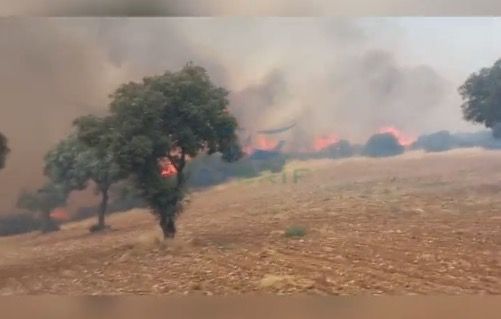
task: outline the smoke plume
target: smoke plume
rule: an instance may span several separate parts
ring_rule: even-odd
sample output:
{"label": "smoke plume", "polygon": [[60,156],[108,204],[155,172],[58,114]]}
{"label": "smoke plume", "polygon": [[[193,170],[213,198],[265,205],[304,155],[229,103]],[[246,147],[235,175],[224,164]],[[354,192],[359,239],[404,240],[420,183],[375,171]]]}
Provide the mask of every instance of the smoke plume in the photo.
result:
{"label": "smoke plume", "polygon": [[11,209],[21,188],[34,189],[42,183],[42,160],[45,152],[69,131],[72,121],[76,116],[89,113],[103,112],[105,105],[105,98],[111,88],[107,78],[110,67],[101,51],[79,32],[64,28],[58,21],[31,19],[0,19],[0,51],[2,55],[0,62],[0,94],[1,98],[0,127],[3,133],[8,137],[11,150],[6,168],[0,174],[0,211]]}
{"label": "smoke plume", "polygon": [[297,149],[310,145],[316,136],[328,135],[363,143],[382,126],[392,125],[416,135],[444,124],[437,115],[444,107],[444,96],[456,91],[446,79],[430,66],[416,65],[400,57],[394,47],[398,41],[398,31],[390,43],[380,40],[396,31],[383,25],[369,35],[368,30],[355,20],[334,19],[274,18],[162,19],[103,18],[95,19],[0,19],[0,94],[2,98],[0,130],[8,136],[12,150],[7,167],[0,174],[0,211],[11,209],[21,188],[37,188],[42,182],[42,160],[46,151],[68,132],[75,117],[84,114],[105,112],[109,94],[121,83],[170,70],[179,70],[188,60],[204,66],[216,83],[230,90],[231,109],[248,135],[260,130],[283,127],[293,122],[298,124],[277,138],[286,140],[289,146]]}

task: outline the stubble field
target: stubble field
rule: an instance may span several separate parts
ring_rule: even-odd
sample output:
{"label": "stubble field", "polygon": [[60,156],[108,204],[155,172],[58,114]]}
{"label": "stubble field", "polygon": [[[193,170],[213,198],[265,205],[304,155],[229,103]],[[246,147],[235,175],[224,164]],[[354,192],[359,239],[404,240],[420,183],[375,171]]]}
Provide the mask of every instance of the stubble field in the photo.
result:
{"label": "stubble field", "polygon": [[274,175],[267,174],[252,180],[236,181],[191,194],[189,203],[179,221],[177,239],[163,241],[153,216],[143,209],[111,215],[108,221],[113,230],[91,235],[87,230],[94,220],[65,224],[61,232],[45,235],[36,233],[0,238],[0,294],[51,294],[74,295],[103,294],[187,294],[220,295],[249,294],[285,294],[350,295],[373,294],[399,295],[416,294],[501,294],[501,152],[474,150],[463,150],[437,154],[408,153],[403,156],[385,159],[370,159],[358,158],[334,161],[326,160],[289,163],[282,174]]}

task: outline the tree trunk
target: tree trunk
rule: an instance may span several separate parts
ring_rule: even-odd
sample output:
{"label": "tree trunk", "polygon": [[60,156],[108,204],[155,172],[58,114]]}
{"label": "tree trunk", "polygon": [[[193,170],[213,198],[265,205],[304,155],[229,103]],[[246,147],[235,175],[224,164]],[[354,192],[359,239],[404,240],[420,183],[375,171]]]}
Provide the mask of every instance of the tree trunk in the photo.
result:
{"label": "tree trunk", "polygon": [[174,158],[170,157],[169,158],[170,162],[173,164],[176,169],[177,172],[176,177],[177,184],[176,185],[176,189],[180,191],[182,191],[182,189],[184,181],[184,177],[183,172],[186,162],[186,156],[184,150],[182,150],[182,154],[180,159],[177,162]]}
{"label": "tree trunk", "polygon": [[165,239],[174,238],[176,233],[175,219],[178,212],[180,206],[180,202],[183,197],[184,178],[183,171],[186,161],[186,156],[183,150],[180,161],[176,161],[172,158],[169,159],[176,169],[177,172],[176,177],[176,188],[175,186],[176,195],[175,200],[171,203],[172,205],[171,209],[160,211],[160,226],[162,230]]}
{"label": "tree trunk", "polygon": [[98,224],[97,224],[99,228],[104,229],[105,227],[105,215],[106,213],[109,196],[108,195],[108,188],[104,188],[102,191],[102,198],[99,211],[98,214]]}
{"label": "tree trunk", "polygon": [[106,228],[105,221],[105,216],[107,208],[109,196],[108,195],[108,191],[109,187],[103,187],[105,188],[100,188],[101,192],[101,201],[97,217],[97,224],[93,225],[89,228],[90,233],[101,231],[105,229]]}
{"label": "tree trunk", "polygon": [[166,212],[162,212],[160,216],[160,226],[162,230],[164,237],[164,239],[173,238],[175,237],[176,231],[174,216],[168,216]]}

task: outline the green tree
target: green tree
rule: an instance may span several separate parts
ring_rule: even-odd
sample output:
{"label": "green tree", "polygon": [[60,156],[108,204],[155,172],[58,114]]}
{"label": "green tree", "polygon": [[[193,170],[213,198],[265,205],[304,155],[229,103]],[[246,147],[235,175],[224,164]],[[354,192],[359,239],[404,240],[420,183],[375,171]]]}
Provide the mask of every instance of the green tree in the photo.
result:
{"label": "green tree", "polygon": [[23,191],[18,198],[17,205],[19,208],[40,214],[41,222],[41,231],[45,233],[59,230],[58,224],[51,218],[50,214],[54,209],[65,205],[68,193],[64,186],[49,182],[35,192]]}
{"label": "green tree", "polygon": [[463,103],[461,106],[463,113],[464,119],[471,122],[484,124],[487,127],[493,129],[494,136],[498,138],[501,137],[501,131],[498,126],[501,122],[501,58],[490,68],[482,68],[479,72],[471,74],[464,84],[458,89],[463,99]]}
{"label": "green tree", "polygon": [[7,143],[7,139],[1,132],[0,134],[0,169],[3,169],[5,166],[6,158],[10,150],[8,147]]}
{"label": "green tree", "polygon": [[112,126],[113,123],[111,117],[100,118],[93,115],[89,115],[78,118],[74,123],[78,140],[88,148],[87,152],[84,152],[85,156],[84,164],[89,172],[89,178],[93,181],[96,186],[96,190],[101,196],[101,200],[100,207],[98,211],[98,223],[90,230],[101,230],[105,228],[105,214],[106,214],[110,197],[110,189],[112,185],[128,177],[129,173],[123,169],[118,163],[115,155],[112,151],[114,136],[114,132]]}
{"label": "green tree", "polygon": [[76,135],[71,135],[61,141],[45,155],[44,162],[45,162],[44,171],[45,175],[52,181],[60,185],[64,185],[67,190],[81,190],[87,187],[87,183],[90,178],[90,172],[89,165],[87,161],[90,156],[89,148],[84,144],[79,142]]}
{"label": "green tree", "polygon": [[72,190],[80,190],[87,187],[88,181],[92,181],[96,186],[96,193],[100,194],[101,200],[97,217],[98,217],[97,224],[91,227],[90,231],[96,231],[105,229],[105,215],[108,207],[110,186],[127,176],[116,162],[113,154],[110,149],[111,143],[109,124],[108,120],[92,116],[86,116],[77,119],[74,123],[76,129],[76,133],[63,140],[52,150],[45,156],[45,173],[49,178],[57,183],[64,184],[67,189]]}
{"label": "green tree", "polygon": [[[224,161],[234,161],[240,157],[241,151],[235,133],[237,126],[236,120],[228,111],[228,91],[213,84],[204,68],[189,63],[177,72],[166,72],[162,75],[144,78],[140,83],[132,82],[121,86],[112,94],[111,117],[114,124],[114,142],[113,149],[122,168],[131,173],[146,202],[159,218],[159,223],[165,238],[174,237],[176,231],[175,220],[182,209],[182,202],[185,191],[185,182],[184,169],[189,158],[193,158],[200,153],[210,154],[221,151]],[[178,172],[171,178],[162,177],[158,161],[168,159]]]}

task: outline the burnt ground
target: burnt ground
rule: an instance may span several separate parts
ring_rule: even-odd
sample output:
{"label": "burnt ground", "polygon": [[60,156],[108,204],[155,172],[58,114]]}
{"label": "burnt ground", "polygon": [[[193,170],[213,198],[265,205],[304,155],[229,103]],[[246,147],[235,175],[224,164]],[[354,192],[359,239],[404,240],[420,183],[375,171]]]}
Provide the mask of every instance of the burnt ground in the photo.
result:
{"label": "burnt ground", "polygon": [[[283,176],[266,175],[260,178],[230,183],[192,194],[191,200],[179,221],[179,234],[175,240],[162,241],[153,217],[146,210],[136,210],[110,216],[109,220],[112,230],[99,234],[89,234],[87,230],[94,220],[65,224],[61,232],[45,235],[36,233],[0,238],[0,294],[199,294],[212,295],[297,293],[339,295],[382,294],[389,295],[427,294],[500,294],[501,287],[501,152],[468,150],[434,154],[410,153],[396,158],[297,162],[288,165]],[[289,237],[284,234],[291,226],[305,231],[303,236]]]}

